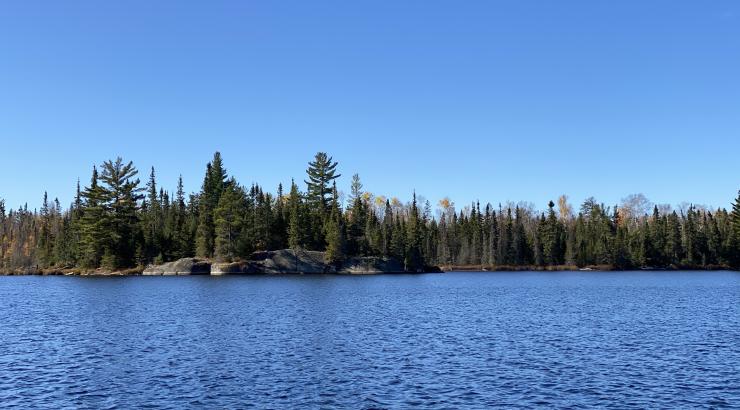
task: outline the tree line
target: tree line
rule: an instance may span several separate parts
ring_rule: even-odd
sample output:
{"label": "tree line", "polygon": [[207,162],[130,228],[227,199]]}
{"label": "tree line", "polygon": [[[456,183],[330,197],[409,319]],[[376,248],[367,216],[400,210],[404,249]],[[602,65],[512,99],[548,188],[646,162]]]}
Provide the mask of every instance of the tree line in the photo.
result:
{"label": "tree line", "polygon": [[27,205],[8,212],[0,199],[0,271],[83,268],[122,269],[194,256],[222,261],[245,259],[254,251],[291,248],[324,251],[326,262],[337,264],[351,256],[379,256],[397,258],[410,271],[418,271],[430,266],[476,266],[493,269],[513,269],[521,267],[586,266],[606,266],[621,269],[641,268],[740,268],[740,191],[729,212],[723,208],[714,210],[688,205],[677,211],[667,206],[651,206],[642,194],[629,197],[620,205],[608,207],[589,197],[575,212],[565,196],[547,204],[547,211],[538,213],[530,203],[498,205],[472,203],[458,210],[453,202],[443,198],[434,213],[431,204],[414,194],[408,203],[365,192],[358,174],[353,175],[347,201],[337,189],[338,161],[320,151],[308,165],[303,191],[294,180],[285,191],[281,183],[274,194],[255,184],[244,186],[228,174],[218,151],[207,165],[200,192],[185,195],[181,177],[173,194],[158,186],[154,167],[143,185],[133,164],[118,158],[93,168],[89,184],[81,188],[79,181],[74,201],[66,208],[44,194],[41,210],[29,210]]}

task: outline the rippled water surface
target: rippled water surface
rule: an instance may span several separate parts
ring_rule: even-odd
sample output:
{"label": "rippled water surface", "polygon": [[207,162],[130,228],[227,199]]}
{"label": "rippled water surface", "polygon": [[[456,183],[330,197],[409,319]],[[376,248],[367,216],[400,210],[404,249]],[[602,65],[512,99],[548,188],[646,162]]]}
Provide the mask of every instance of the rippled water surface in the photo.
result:
{"label": "rippled water surface", "polygon": [[740,273],[716,272],[524,273],[520,272],[366,276],[203,277],[136,277],[112,278],[48,277],[0,277],[0,402],[2,407],[95,408],[244,408],[342,408],[579,407],[740,407]]}

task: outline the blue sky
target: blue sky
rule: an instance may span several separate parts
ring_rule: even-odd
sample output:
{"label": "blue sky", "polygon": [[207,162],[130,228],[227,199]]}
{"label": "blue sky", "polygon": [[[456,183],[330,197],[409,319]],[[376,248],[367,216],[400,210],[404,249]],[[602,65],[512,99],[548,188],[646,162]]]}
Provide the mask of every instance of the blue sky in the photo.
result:
{"label": "blue sky", "polygon": [[199,189],[205,165],[216,149],[222,151],[227,169],[243,183],[258,182],[270,190],[294,177],[302,182],[306,165],[316,151],[327,151],[340,162],[340,189],[348,190],[350,174],[359,173],[368,191],[408,199],[413,189],[434,202],[447,195],[459,205],[478,199],[482,202],[531,201],[541,208],[564,192],[576,203],[591,195],[610,205],[638,191],[657,203],[693,202],[727,207],[740,187],[740,4],[734,1],[282,1],[5,1],[0,7],[0,196],[13,208],[25,202],[37,207],[44,190],[68,203],[78,177],[87,184],[92,165],[120,155],[135,162],[145,179],[152,164],[157,169],[160,184],[172,190],[181,172],[188,192]]}

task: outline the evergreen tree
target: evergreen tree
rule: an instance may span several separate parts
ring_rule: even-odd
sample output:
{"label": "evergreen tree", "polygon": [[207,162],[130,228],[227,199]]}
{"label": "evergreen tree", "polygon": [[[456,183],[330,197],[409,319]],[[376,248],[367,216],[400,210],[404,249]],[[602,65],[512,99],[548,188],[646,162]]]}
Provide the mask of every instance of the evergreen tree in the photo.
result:
{"label": "evergreen tree", "polygon": [[275,202],[273,222],[272,230],[274,235],[274,247],[277,249],[282,249],[287,247],[287,213],[285,205],[285,199],[281,182],[278,186]]}
{"label": "evergreen tree", "polygon": [[554,210],[554,201],[548,202],[548,214],[547,219],[544,223],[544,228],[542,232],[543,237],[541,239],[543,251],[543,257],[546,264],[551,265],[559,265],[564,262],[565,250],[565,243],[564,230],[560,221],[557,217]]}
{"label": "evergreen tree", "polygon": [[509,265],[515,263],[512,250],[512,235],[513,223],[511,211],[511,208],[507,208],[507,214],[502,226],[498,249],[498,255],[497,259],[501,265]]}
{"label": "evergreen tree", "polygon": [[382,234],[382,255],[387,257],[391,256],[392,252],[392,239],[394,224],[393,211],[389,200],[386,199],[385,208],[383,215]]}
{"label": "evergreen tree", "polygon": [[247,208],[247,202],[246,195],[243,189],[232,179],[221,193],[218,205],[214,210],[215,235],[215,259],[223,261],[231,261],[236,258],[246,256],[251,250],[249,247],[249,238],[246,237],[245,226],[245,215],[244,213]]}
{"label": "evergreen tree", "polygon": [[294,250],[302,248],[306,245],[306,232],[304,212],[304,208],[301,197],[296,184],[292,180],[291,185],[291,189],[288,202],[289,210],[289,222],[288,243],[290,248]]}
{"label": "evergreen tree", "polygon": [[174,217],[174,221],[172,230],[173,244],[173,254],[175,258],[182,258],[190,255],[190,248],[189,243],[191,239],[187,225],[187,208],[182,177],[180,174],[178,181],[173,211]]}
{"label": "evergreen tree", "polygon": [[318,152],[315,156],[314,160],[308,164],[307,174],[308,178],[305,182],[308,186],[306,197],[312,208],[322,216],[326,215],[329,208],[329,203],[331,199],[329,195],[331,192],[330,183],[342,175],[336,173],[336,169],[338,162],[333,161],[332,157],[323,152]]}
{"label": "evergreen tree", "polygon": [[738,195],[732,207],[732,211],[730,217],[732,229],[729,236],[728,253],[734,267],[740,268],[740,189]]}
{"label": "evergreen tree", "polygon": [[115,268],[131,266],[134,261],[136,246],[136,238],[139,220],[137,201],[141,199],[139,184],[139,179],[134,179],[138,172],[131,162],[125,163],[119,156],[114,162],[110,160],[103,163],[100,179],[103,184],[103,194],[110,220],[110,225],[103,257],[105,266],[109,268]]}
{"label": "evergreen tree", "polygon": [[147,192],[147,196],[143,206],[143,216],[142,220],[144,221],[143,232],[145,242],[144,247],[144,257],[146,262],[151,262],[162,250],[163,218],[160,200],[158,194],[154,166],[151,169],[149,180],[146,187]]}
{"label": "evergreen tree", "polygon": [[39,262],[42,267],[49,267],[54,264],[53,251],[54,239],[52,229],[52,215],[49,206],[47,192],[44,192],[42,205],[40,213],[41,221],[41,227],[38,240],[38,254]]}
{"label": "evergreen tree", "polygon": [[80,235],[80,245],[78,249],[79,253],[77,259],[82,267],[89,268],[95,268],[99,266],[102,256],[106,239],[106,233],[109,228],[109,221],[108,214],[105,207],[106,195],[105,191],[99,184],[99,175],[96,167],[93,167],[93,171],[91,179],[90,186],[85,189],[81,196],[84,200],[84,204],[81,209],[81,219],[79,223]]}
{"label": "evergreen tree", "polygon": [[515,208],[515,218],[512,233],[512,240],[511,244],[512,248],[513,262],[518,265],[525,265],[530,263],[530,259],[531,251],[527,239],[526,233],[524,228],[522,210],[518,207]]}
{"label": "evergreen tree", "polygon": [[343,261],[345,256],[345,240],[343,223],[338,201],[338,193],[334,182],[332,192],[332,201],[330,207],[330,215],[326,225],[325,231],[327,247],[325,253],[325,262],[330,264],[337,265]]}
{"label": "evergreen tree", "polygon": [[390,255],[398,260],[405,262],[406,250],[406,230],[403,221],[397,214],[394,220],[393,229],[391,234]]}
{"label": "evergreen tree", "polygon": [[5,201],[0,197],[0,271],[8,267],[7,261],[6,259],[8,255],[9,241],[8,234],[10,230],[8,219],[6,214]]}
{"label": "evergreen tree", "polygon": [[416,198],[416,193],[414,192],[410,211],[408,221],[406,225],[406,256],[404,261],[407,271],[418,271],[424,269],[424,262],[421,247],[421,223]]}
{"label": "evergreen tree", "polygon": [[207,164],[206,174],[204,180],[199,200],[199,214],[198,225],[196,233],[196,256],[208,258],[213,256],[215,247],[215,227],[213,211],[218,205],[222,193],[226,187],[227,183],[227,175],[222,162],[221,154],[216,152],[211,162]]}
{"label": "evergreen tree", "polygon": [[439,219],[433,218],[430,203],[415,196],[406,206],[397,199],[375,198],[363,191],[359,175],[353,175],[346,211],[336,188],[336,162],[321,152],[309,165],[308,192],[304,198],[294,182],[287,197],[279,184],[275,197],[255,183],[247,190],[226,175],[219,152],[208,165],[201,190],[186,197],[181,177],[173,196],[157,184],[153,167],[145,190],[139,187],[136,169],[131,162],[109,161],[94,169],[90,184],[82,190],[78,181],[74,200],[67,210],[45,193],[39,212],[29,210],[27,205],[8,211],[0,199],[0,271],[79,267],[116,269],[153,262],[158,263],[194,255],[234,261],[248,256],[256,249],[269,250],[286,248],[325,251],[326,262],[338,264],[345,258],[362,255],[394,257],[412,271],[423,269],[426,264],[512,266],[574,264],[579,266],[610,265],[621,270],[638,266],[661,267],[740,267],[740,191],[730,213],[724,209],[708,210],[692,206],[680,214],[653,207],[652,215],[626,207],[607,207],[587,198],[575,219],[562,196],[559,218],[551,200],[545,213],[533,213],[530,208],[510,205],[495,212],[489,203],[483,211],[477,201],[459,211],[449,199],[441,201]]}
{"label": "evergreen tree", "polygon": [[681,231],[681,222],[675,210],[667,219],[666,226],[666,243],[665,247],[666,261],[668,265],[678,265],[683,260],[683,251]]}
{"label": "evergreen tree", "polygon": [[366,233],[366,228],[368,224],[369,214],[369,208],[363,198],[362,186],[358,174],[354,174],[351,189],[351,200],[350,207],[348,211],[349,216],[348,227],[348,249],[351,254],[358,255],[368,255],[370,246]]}

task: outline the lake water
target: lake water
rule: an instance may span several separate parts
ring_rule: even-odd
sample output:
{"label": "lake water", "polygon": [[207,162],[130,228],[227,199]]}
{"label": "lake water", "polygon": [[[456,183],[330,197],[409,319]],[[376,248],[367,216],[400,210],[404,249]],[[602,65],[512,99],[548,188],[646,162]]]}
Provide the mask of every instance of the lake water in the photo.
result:
{"label": "lake water", "polygon": [[0,407],[96,408],[331,408],[592,407],[641,408],[740,407],[740,272],[519,272],[365,276],[161,277],[87,278],[75,277],[0,277]]}

